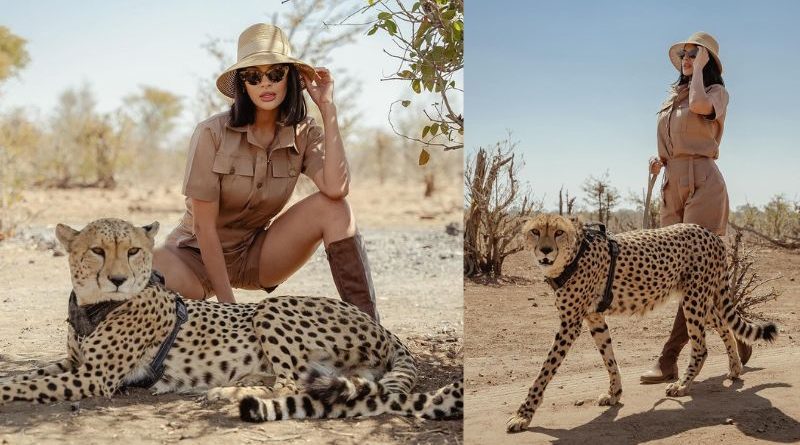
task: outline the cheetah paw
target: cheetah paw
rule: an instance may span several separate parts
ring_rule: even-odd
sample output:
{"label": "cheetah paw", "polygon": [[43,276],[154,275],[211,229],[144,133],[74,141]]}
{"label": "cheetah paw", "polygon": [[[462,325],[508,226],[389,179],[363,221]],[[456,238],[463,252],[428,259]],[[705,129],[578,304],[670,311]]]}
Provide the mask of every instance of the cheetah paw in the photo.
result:
{"label": "cheetah paw", "polygon": [[251,396],[261,398],[271,398],[273,395],[272,391],[264,388],[242,387],[216,387],[208,390],[206,394],[206,400],[209,402],[229,402],[227,403],[237,402],[246,397]]}
{"label": "cheetah paw", "polygon": [[685,396],[689,394],[689,386],[680,384],[680,382],[673,382],[666,387],[666,395],[669,396],[676,397]]}
{"label": "cheetah paw", "polygon": [[598,401],[598,405],[601,406],[612,406],[617,404],[619,400],[619,396],[613,396],[609,394],[603,394],[599,396]]}
{"label": "cheetah paw", "polygon": [[731,364],[729,373],[727,374],[727,378],[731,380],[736,380],[740,375],[743,369],[742,368],[741,364],[739,362],[738,366],[736,365],[732,365]]}
{"label": "cheetah paw", "polygon": [[518,414],[516,414],[507,420],[507,432],[518,432],[528,427],[532,419],[524,417]]}

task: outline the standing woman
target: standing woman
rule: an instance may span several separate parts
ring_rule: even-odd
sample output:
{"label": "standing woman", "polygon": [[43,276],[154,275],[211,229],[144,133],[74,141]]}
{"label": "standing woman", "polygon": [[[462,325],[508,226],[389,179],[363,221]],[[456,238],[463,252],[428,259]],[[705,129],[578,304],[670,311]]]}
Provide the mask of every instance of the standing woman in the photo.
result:
{"label": "standing woman", "polygon": [[[650,172],[657,175],[662,166],[666,168],[662,189],[660,219],[661,227],[682,222],[699,224],[721,236],[725,235],[728,222],[728,196],[724,180],[715,162],[718,156],[729,97],[722,78],[722,64],[718,56],[718,42],[706,32],[697,32],[685,41],[674,44],[669,50],[670,60],[680,74],[669,98],[664,102],[658,115],[657,139],[658,143],[658,157],[650,159]],[[679,305],[672,331],[655,366],[641,376],[642,383],[657,383],[677,379],[677,357],[689,340],[684,313]],[[742,364],[747,362],[752,351],[750,347],[736,339]]]}
{"label": "standing woman", "polygon": [[[246,29],[239,37],[237,62],[219,75],[216,84],[220,92],[235,101],[229,111],[215,115],[197,125],[191,140],[182,190],[186,198],[186,210],[178,227],[168,236],[165,245],[155,250],[154,267],[164,275],[167,287],[189,298],[202,299],[215,295],[220,302],[235,303],[232,288],[272,290],[303,265],[323,241],[334,281],[342,300],[353,304],[377,321],[378,317],[367,259],[350,206],[344,198],[348,193],[350,174],[337,121],[337,111],[333,96],[335,82],[327,69],[313,67],[293,57],[288,39],[280,28],[266,24],[256,24]],[[300,172],[311,178],[320,191],[294,204],[279,216],[291,196]],[[321,112],[322,127],[306,114],[304,87]]]}

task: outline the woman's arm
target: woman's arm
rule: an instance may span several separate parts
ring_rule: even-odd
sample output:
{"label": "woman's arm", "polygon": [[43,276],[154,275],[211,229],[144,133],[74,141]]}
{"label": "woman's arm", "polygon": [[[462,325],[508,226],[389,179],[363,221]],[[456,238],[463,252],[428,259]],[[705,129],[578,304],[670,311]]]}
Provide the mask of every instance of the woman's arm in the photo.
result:
{"label": "woman's arm", "polygon": [[348,195],[350,178],[349,169],[338,124],[338,119],[336,106],[333,101],[333,79],[328,70],[324,68],[317,68],[318,78],[313,85],[306,77],[306,87],[312,99],[317,105],[321,112],[324,131],[324,138],[325,156],[322,168],[314,175],[312,179],[322,193],[332,199],[340,199]]}
{"label": "woman's arm", "polygon": [[202,259],[218,301],[226,303],[235,303],[232,288],[230,284],[224,257],[216,226],[219,209],[219,201],[205,201],[192,198],[194,224],[193,230],[198,240]]}
{"label": "woman's arm", "polygon": [[708,51],[703,46],[698,46],[698,52],[693,63],[693,67],[692,78],[690,82],[689,97],[689,108],[691,112],[701,115],[711,115],[714,111],[713,104],[707,95],[705,89],[703,75],[703,70],[709,59]]}

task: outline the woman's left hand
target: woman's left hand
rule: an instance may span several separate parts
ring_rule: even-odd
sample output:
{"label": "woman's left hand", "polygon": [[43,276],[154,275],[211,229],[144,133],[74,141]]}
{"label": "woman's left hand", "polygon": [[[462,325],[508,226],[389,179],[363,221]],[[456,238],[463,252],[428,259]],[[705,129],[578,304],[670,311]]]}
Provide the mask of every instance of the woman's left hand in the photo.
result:
{"label": "woman's left hand", "polygon": [[706,48],[698,45],[698,51],[693,63],[693,69],[697,69],[702,70],[705,66],[709,60],[709,56],[708,52]]}
{"label": "woman's left hand", "polygon": [[316,103],[318,107],[328,104],[333,104],[334,81],[328,69],[323,67],[317,67],[315,69],[317,76],[318,76],[313,85],[311,80],[305,75],[303,75],[304,82],[310,97]]}

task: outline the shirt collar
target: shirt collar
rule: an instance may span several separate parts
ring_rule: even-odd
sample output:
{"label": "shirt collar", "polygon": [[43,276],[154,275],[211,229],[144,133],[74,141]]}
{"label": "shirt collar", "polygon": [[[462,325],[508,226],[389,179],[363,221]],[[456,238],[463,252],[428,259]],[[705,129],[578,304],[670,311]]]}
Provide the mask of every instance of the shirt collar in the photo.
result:
{"label": "shirt collar", "polygon": [[[287,147],[291,148],[295,153],[299,153],[295,143],[295,131],[294,126],[278,124],[278,131],[276,136],[269,148],[270,152],[276,149]],[[255,139],[252,129],[252,125],[248,125],[237,127],[231,126],[229,122],[225,124],[228,129],[241,133],[246,133],[248,143],[260,148],[264,149]]]}

